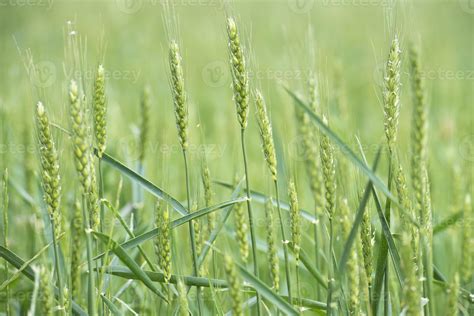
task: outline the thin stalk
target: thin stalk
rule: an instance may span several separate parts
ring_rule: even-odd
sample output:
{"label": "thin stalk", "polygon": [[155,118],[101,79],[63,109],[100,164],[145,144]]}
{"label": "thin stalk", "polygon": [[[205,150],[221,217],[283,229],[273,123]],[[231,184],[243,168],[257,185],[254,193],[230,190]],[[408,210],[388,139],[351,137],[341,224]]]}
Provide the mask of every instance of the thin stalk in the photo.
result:
{"label": "thin stalk", "polygon": [[[196,250],[195,236],[195,232],[194,227],[192,219],[189,223],[189,228],[191,243],[192,252],[193,266],[193,275],[198,277],[198,265],[197,267],[198,258]],[[186,151],[187,150],[183,149],[183,156],[185,168],[186,185],[187,199],[187,207],[189,213],[191,209],[190,198],[190,187],[189,174],[187,156]],[[197,286],[197,299],[199,315],[203,314],[202,313],[201,294],[201,288]]]}
{"label": "thin stalk", "polygon": [[[254,271],[254,275],[259,278],[258,266],[257,257],[257,250],[256,241],[255,230],[253,222],[253,217],[251,205],[251,200],[248,169],[246,149],[245,142],[245,129],[241,127],[241,144],[244,163],[245,175],[246,186],[247,206],[249,220],[250,236],[251,236],[252,252]],[[260,295],[258,292],[256,296],[257,298],[257,314],[260,315],[260,306],[261,300]]]}
{"label": "thin stalk", "polygon": [[59,262],[59,246],[58,242],[56,238],[56,233],[54,228],[55,226],[52,219],[51,220],[51,225],[53,244],[54,257],[56,273],[58,285],[59,297],[59,301],[60,305],[61,313],[65,315],[64,308],[65,307],[64,302],[64,295],[63,291],[64,291],[61,274]]}
{"label": "thin stalk", "polygon": [[[332,295],[334,288],[334,276],[333,278],[334,270],[334,266],[332,260],[330,260],[328,270],[329,274],[328,278],[328,282],[327,307],[327,315],[330,316],[332,315]],[[332,218],[329,218],[329,253],[328,258],[332,258],[333,238],[333,223]]]}
{"label": "thin stalk", "polygon": [[[384,315],[387,316],[391,315],[390,293],[389,288],[389,260],[386,260],[384,276]],[[388,190],[391,190],[392,178],[392,151],[390,148],[389,152],[388,175],[388,185],[387,183]],[[391,209],[391,200],[387,199],[385,214],[388,226],[390,227]]]}
{"label": "thin stalk", "polygon": [[287,284],[287,288],[289,300],[291,303],[292,301],[291,280],[290,275],[289,266],[288,251],[288,247],[286,242],[287,240],[285,234],[282,215],[280,203],[279,192],[278,181],[276,180],[274,181],[275,189],[275,193],[276,197],[278,214],[279,218],[281,233],[283,242],[283,246],[285,265],[285,271]]}
{"label": "thin stalk", "polygon": [[91,231],[88,216],[85,205],[87,204],[84,199],[83,206],[83,222],[84,228],[86,235],[86,245],[87,255],[88,275],[88,311],[89,315],[93,316],[97,314],[96,312],[95,291],[95,282],[93,270],[93,262]]}
{"label": "thin stalk", "polygon": [[[320,266],[319,246],[319,242],[318,233],[317,222],[314,222],[314,231],[313,229],[314,234],[313,239],[314,237],[315,249],[315,265],[318,270]],[[317,285],[317,294],[316,292],[317,299],[320,299],[321,295],[321,290],[320,285]],[[318,215],[316,209],[316,202],[315,204],[315,212],[314,212],[316,220],[317,220]]]}

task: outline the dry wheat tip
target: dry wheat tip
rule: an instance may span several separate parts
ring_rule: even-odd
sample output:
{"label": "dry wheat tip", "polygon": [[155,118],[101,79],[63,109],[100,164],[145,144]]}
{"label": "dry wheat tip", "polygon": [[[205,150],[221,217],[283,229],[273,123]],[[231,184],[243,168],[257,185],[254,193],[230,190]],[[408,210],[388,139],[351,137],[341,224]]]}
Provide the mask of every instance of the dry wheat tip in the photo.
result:
{"label": "dry wheat tip", "polygon": [[41,170],[41,177],[44,194],[44,198],[48,211],[48,213],[52,220],[56,236],[61,232],[61,215],[59,209],[61,193],[61,188],[59,166],[59,161],[57,152],[50,128],[50,123],[45,109],[42,103],[38,101],[36,109],[36,121],[40,156]]}
{"label": "dry wheat tip", "polygon": [[70,110],[73,147],[74,159],[76,168],[83,191],[84,194],[88,194],[90,190],[91,184],[90,155],[89,152],[90,150],[87,135],[87,130],[84,110],[81,98],[79,95],[78,87],[76,82],[72,80],[69,88]]}
{"label": "dry wheat tip", "polygon": [[385,132],[389,149],[392,152],[396,140],[398,124],[400,101],[400,53],[399,42],[397,36],[392,42],[386,66],[384,82],[384,122]]}
{"label": "dry wheat tip", "polygon": [[262,143],[263,152],[264,152],[265,159],[272,175],[273,182],[277,180],[277,164],[271,125],[268,115],[266,106],[262,94],[257,90],[255,94],[256,100],[257,116],[258,126],[259,126]]}
{"label": "dry wheat tip", "polygon": [[[325,192],[326,208],[328,215],[329,219],[332,220],[334,213],[336,197],[336,180],[335,175],[336,169],[334,155],[334,150],[332,145],[329,139],[326,135],[321,135],[321,140],[320,144],[321,148],[321,166],[322,164],[324,182]],[[327,117],[323,116],[323,124],[328,125]]]}
{"label": "dry wheat tip", "polygon": [[155,209],[155,224],[159,231],[159,233],[155,240],[155,252],[158,258],[159,267],[163,271],[165,282],[169,283],[171,276],[171,251],[170,228],[170,220],[168,208],[161,203],[157,201]]}
{"label": "dry wheat tip", "polygon": [[94,123],[95,139],[98,151],[99,158],[100,156],[101,158],[106,148],[106,115],[107,109],[106,105],[105,84],[105,80],[104,69],[103,65],[99,65],[98,67],[94,84],[93,106],[94,114]]}
{"label": "dry wheat tip", "polygon": [[224,266],[229,287],[230,294],[232,301],[232,314],[234,315],[243,316],[242,305],[242,296],[240,291],[241,287],[241,282],[237,273],[233,260],[229,255],[224,255]]}
{"label": "dry wheat tip", "polygon": [[179,142],[183,150],[187,150],[188,144],[187,128],[188,122],[188,111],[186,105],[186,95],[184,89],[184,79],[182,65],[182,58],[179,51],[179,47],[176,41],[172,40],[170,44],[169,51],[169,58],[171,77],[171,86],[174,106],[176,123],[178,131]]}
{"label": "dry wheat tip", "polygon": [[229,49],[231,74],[232,74],[232,82],[234,94],[233,98],[235,103],[239,122],[242,129],[245,129],[247,125],[249,106],[249,91],[248,76],[245,58],[241,44],[239,35],[235,21],[233,18],[228,18],[227,23],[228,45]]}
{"label": "dry wheat tip", "polygon": [[267,198],[265,205],[265,216],[267,228],[268,257],[270,269],[270,275],[272,282],[272,286],[277,293],[279,290],[279,282],[280,284],[279,275],[279,264],[278,251],[276,243],[276,237],[274,225],[274,221],[273,212],[274,212],[272,200]]}
{"label": "dry wheat tip", "polygon": [[290,207],[290,216],[291,236],[291,240],[294,248],[296,261],[298,262],[299,258],[301,238],[301,232],[299,210],[298,199],[294,181],[290,181],[288,187],[288,191]]}

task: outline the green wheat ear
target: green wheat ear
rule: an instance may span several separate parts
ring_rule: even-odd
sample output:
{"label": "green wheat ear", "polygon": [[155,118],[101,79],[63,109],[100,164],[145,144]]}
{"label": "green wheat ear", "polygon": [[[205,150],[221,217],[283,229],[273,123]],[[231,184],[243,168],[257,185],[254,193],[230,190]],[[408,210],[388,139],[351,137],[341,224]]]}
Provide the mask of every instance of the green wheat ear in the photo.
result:
{"label": "green wheat ear", "polygon": [[234,207],[234,217],[236,229],[237,241],[239,245],[240,254],[242,262],[246,263],[248,261],[249,253],[249,247],[247,235],[248,229],[247,221],[245,217],[244,203],[237,203]]}
{"label": "green wheat ear", "polygon": [[290,181],[288,187],[288,192],[290,207],[290,215],[291,237],[291,241],[293,245],[295,254],[295,258],[298,264],[300,252],[301,236],[300,218],[299,211],[298,199],[295,185],[294,181]]}
{"label": "green wheat ear", "polygon": [[81,204],[79,200],[76,200],[73,207],[74,212],[70,227],[71,231],[71,239],[72,237],[70,253],[71,259],[70,268],[70,274],[71,294],[74,299],[80,296],[81,270],[81,254],[83,235],[83,221]]}
{"label": "green wheat ear", "polygon": [[53,311],[53,295],[51,287],[51,283],[52,276],[49,271],[44,265],[39,268],[39,293],[41,293],[42,300],[41,301],[41,315],[52,315]]}
{"label": "green wheat ear", "polygon": [[471,197],[468,193],[465,198],[463,210],[464,223],[462,233],[462,259],[461,263],[460,272],[461,281],[469,285],[469,280],[471,280],[473,273],[474,239],[472,232],[472,226],[468,223],[472,223],[472,219],[473,210],[472,206]]}
{"label": "green wheat ear", "polygon": [[229,286],[230,295],[232,300],[232,309],[233,315],[243,316],[242,304],[241,287],[241,282],[238,276],[233,260],[229,255],[224,255],[224,265],[226,276]]}
{"label": "green wheat ear", "polygon": [[411,233],[406,231],[402,233],[401,252],[401,266],[405,276],[403,290],[402,307],[406,309],[406,315],[420,315],[421,311],[421,307],[420,303],[421,299],[418,272],[414,257],[416,254],[413,250],[411,238]]}
{"label": "green wheat ear", "polygon": [[[336,168],[334,156],[334,150],[332,145],[329,139],[326,135],[321,135],[321,140],[320,144],[321,148],[321,163],[323,171],[324,184],[325,188],[325,193],[326,209],[329,219],[332,220],[334,214],[336,199]],[[323,116],[323,120],[324,124],[328,125],[327,117]]]}
{"label": "green wheat ear", "polygon": [[181,279],[179,279],[177,284],[178,292],[179,308],[179,312],[180,316],[189,316],[189,306],[187,296],[187,291],[186,287],[184,283]]}
{"label": "green wheat ear", "polygon": [[179,140],[180,144],[185,151],[188,146],[188,137],[187,133],[188,117],[188,110],[186,106],[186,96],[184,88],[184,79],[182,65],[182,58],[180,54],[179,47],[176,41],[171,41],[169,49],[169,60],[171,76],[171,83],[174,107]]}
{"label": "green wheat ear", "polygon": [[234,94],[234,100],[237,111],[238,119],[242,129],[247,128],[249,107],[249,91],[248,76],[245,58],[241,44],[239,35],[235,21],[233,18],[227,18],[227,27],[228,43],[232,78],[232,82]]}
{"label": "green wheat ear", "polygon": [[400,107],[400,64],[401,66],[399,42],[396,36],[392,42],[386,66],[386,72],[384,82],[385,82],[384,101],[384,122],[385,132],[389,149],[392,153],[396,141],[397,135],[398,123]]}
{"label": "green wheat ear", "polygon": [[93,104],[94,116],[94,124],[95,138],[98,151],[98,156],[101,157],[105,151],[106,147],[106,116],[107,108],[106,104],[105,85],[105,78],[104,69],[103,65],[99,65],[97,70],[96,77],[94,84]]}
{"label": "green wheat ear", "polygon": [[45,108],[41,102],[38,101],[35,114],[38,138],[41,168],[41,177],[44,194],[44,198],[48,211],[48,213],[52,220],[55,236],[59,236],[61,232],[61,216],[59,208],[60,207],[61,189],[61,181],[59,169],[59,161],[57,152],[50,128],[50,123]]}
{"label": "green wheat ear", "polygon": [[72,80],[69,87],[70,114],[71,120],[72,137],[74,158],[76,170],[78,174],[83,193],[87,199],[88,208],[90,212],[91,229],[97,229],[100,223],[97,189],[97,184],[95,172],[95,167],[93,161],[93,154],[91,150],[90,139],[88,133],[88,129],[85,112],[85,97],[80,95],[78,86],[76,82]]}
{"label": "green wheat ear", "polygon": [[261,93],[257,90],[255,94],[256,98],[257,118],[259,128],[261,137],[263,150],[266,161],[272,175],[273,182],[277,180],[277,163],[275,151],[271,124],[269,119],[265,102]]}
{"label": "green wheat ear", "polygon": [[449,286],[447,294],[448,294],[448,304],[447,311],[446,315],[458,315],[459,308],[458,307],[459,292],[460,284],[459,274],[456,272],[454,276],[454,280],[453,281]]}
{"label": "green wheat ear", "polygon": [[265,205],[265,214],[267,234],[268,253],[268,257],[270,270],[270,276],[272,281],[272,285],[275,291],[275,292],[279,292],[280,279],[279,276],[280,272],[279,265],[278,251],[276,243],[276,234],[274,226],[274,219],[273,214],[274,210],[272,200],[267,198]]}
{"label": "green wheat ear", "polygon": [[171,255],[170,223],[170,218],[168,209],[166,205],[162,205],[164,204],[157,201],[155,209],[155,225],[159,232],[155,240],[155,252],[158,258],[159,267],[163,271],[165,282],[169,283],[171,276],[171,264],[172,260]]}

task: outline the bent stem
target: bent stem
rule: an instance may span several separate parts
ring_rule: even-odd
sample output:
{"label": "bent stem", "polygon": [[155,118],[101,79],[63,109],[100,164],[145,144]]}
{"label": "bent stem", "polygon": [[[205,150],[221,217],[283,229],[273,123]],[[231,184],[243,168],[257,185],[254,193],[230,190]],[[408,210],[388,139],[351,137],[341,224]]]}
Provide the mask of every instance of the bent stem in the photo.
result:
{"label": "bent stem", "polygon": [[276,180],[274,181],[277,206],[278,214],[279,218],[281,233],[282,236],[285,265],[285,270],[287,285],[288,297],[290,302],[292,302],[292,298],[291,283],[289,267],[288,250],[287,240],[285,234],[282,215],[279,196],[279,192],[278,181]]}
{"label": "bent stem", "polygon": [[[193,264],[193,275],[198,277],[198,259],[196,249],[195,236],[195,232],[194,227],[192,219],[189,223],[189,228],[191,243],[192,254]],[[190,189],[188,163],[187,158],[187,154],[185,149],[183,149],[183,156],[185,168],[186,185],[187,199],[187,209],[189,213],[191,209],[190,196]],[[201,298],[201,288],[197,286],[197,300],[199,315],[203,314],[202,313]]]}
{"label": "bent stem", "polygon": [[[241,130],[241,144],[244,163],[245,175],[246,186],[247,206],[249,220],[250,236],[251,236],[252,252],[254,271],[254,275],[259,278],[258,266],[256,250],[257,250],[255,232],[252,213],[250,189],[248,171],[247,157],[246,153],[245,138],[245,130],[243,127]],[[257,293],[257,314],[260,315],[260,302],[261,298],[259,293]]]}

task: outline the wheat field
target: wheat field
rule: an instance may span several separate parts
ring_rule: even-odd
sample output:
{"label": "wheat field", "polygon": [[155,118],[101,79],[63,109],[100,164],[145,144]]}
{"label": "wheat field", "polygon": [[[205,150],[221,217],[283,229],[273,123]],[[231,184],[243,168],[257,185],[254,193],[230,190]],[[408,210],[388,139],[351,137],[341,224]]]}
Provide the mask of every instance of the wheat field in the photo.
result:
{"label": "wheat field", "polygon": [[469,0],[398,1],[264,0],[108,0],[84,2],[59,0],[0,1],[0,132],[0,315],[474,315],[474,236],[473,232],[474,128],[474,8]]}

